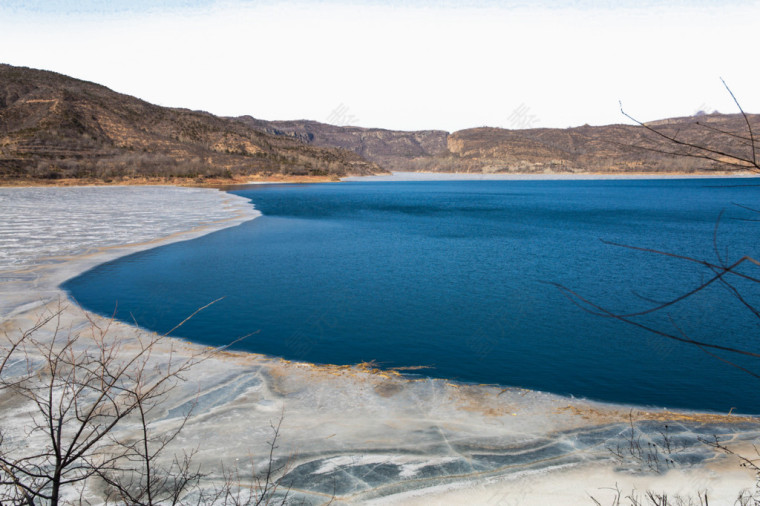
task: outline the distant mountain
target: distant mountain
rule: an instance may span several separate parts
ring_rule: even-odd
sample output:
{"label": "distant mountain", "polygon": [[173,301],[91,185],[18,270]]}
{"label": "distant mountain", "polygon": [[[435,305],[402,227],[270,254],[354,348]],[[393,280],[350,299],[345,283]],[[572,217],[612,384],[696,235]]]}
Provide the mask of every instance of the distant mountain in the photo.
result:
{"label": "distant mountain", "polygon": [[125,177],[187,177],[196,178],[259,174],[335,176],[372,174],[382,172],[378,166],[349,151],[336,148],[313,146],[285,136],[270,135],[236,121],[197,111],[160,107],[127,95],[117,93],[105,87],[51,72],[0,64],[0,179],[42,179],[75,178],[109,179]]}
{"label": "distant mountain", "polygon": [[432,157],[445,156],[449,153],[447,145],[448,132],[439,130],[411,131],[395,131],[375,128],[343,127],[306,120],[286,121],[266,121],[247,116],[235,118],[249,126],[269,134],[293,138],[312,145],[323,147],[336,147],[349,150],[389,170],[406,170],[412,168],[420,160],[426,160]]}
{"label": "distant mountain", "polygon": [[[637,125],[582,126],[577,128],[512,130],[484,127],[450,133],[438,130],[416,131],[396,131],[372,128],[342,127],[311,121],[266,121],[247,116],[226,119],[203,112],[157,106],[94,84],[51,72],[0,64],[0,181],[72,178],[106,181],[124,178],[192,178],[199,181],[210,178],[243,180],[249,175],[317,176],[331,178],[349,175],[365,175],[395,170],[494,173],[673,173],[714,171],[724,168],[714,161],[674,155],[673,151],[684,153],[645,128]],[[748,155],[751,149],[742,115],[702,114],[692,117],[668,119],[648,124],[657,131],[721,151]],[[755,132],[760,132],[760,115],[749,115]]]}
{"label": "distant mountain", "polygon": [[[513,130],[485,127],[462,130],[450,134],[443,131],[423,131],[411,132],[336,126],[310,121],[265,121],[246,116],[237,119],[247,125],[273,135],[297,139],[316,146],[338,147],[352,151],[388,170],[493,173],[683,173],[721,170],[726,168],[715,162],[698,158],[668,154],[674,151],[685,154],[687,150],[679,149],[643,127],[636,125],[585,126],[563,129],[535,129]],[[669,119],[647,124],[663,133],[707,147],[739,154],[749,155],[751,151],[747,144],[745,120],[741,115],[705,114],[699,116]],[[749,115],[756,132],[760,132],[760,115]]]}
{"label": "distant mountain", "polygon": [[[543,129],[509,130],[490,128],[479,128],[459,131],[448,137],[449,155],[434,162],[437,171],[456,166],[479,172],[561,172],[582,173],[586,172],[631,173],[686,173],[722,170],[726,167],[714,161],[683,155],[696,154],[694,150],[679,147],[641,126],[629,125],[585,126],[565,129]],[[746,123],[741,115],[714,114],[665,120],[646,124],[662,134],[705,147],[746,156],[751,155],[751,150],[740,136],[747,136]],[[756,130],[760,130],[760,115],[751,115],[750,119]]]}

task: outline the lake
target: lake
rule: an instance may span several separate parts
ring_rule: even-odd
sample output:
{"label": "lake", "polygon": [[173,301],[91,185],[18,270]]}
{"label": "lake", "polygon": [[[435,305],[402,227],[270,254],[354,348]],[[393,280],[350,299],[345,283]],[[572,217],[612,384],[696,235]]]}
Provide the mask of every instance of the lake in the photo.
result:
{"label": "lake", "polygon": [[[306,185],[255,185],[232,192],[249,198],[263,216],[236,227],[124,257],[99,266],[65,283],[64,287],[83,307],[164,333],[209,301],[225,297],[184,324],[175,334],[206,345],[220,345],[254,332],[234,348],[315,363],[348,364],[373,361],[381,368],[403,367],[411,377],[439,377],[459,381],[521,387],[618,403],[760,414],[759,380],[696,347],[642,330],[641,325],[678,336],[758,352],[758,319],[731,290],[738,289],[749,305],[760,302],[760,284],[730,276],[731,286],[717,282],[689,298],[654,313],[633,317],[637,325],[593,314],[555,286],[560,284],[612,312],[635,313],[672,299],[708,280],[713,272],[694,262],[607,244],[603,241],[665,251],[717,263],[734,261],[746,254],[759,258],[757,214],[740,206],[760,209],[760,190],[748,179],[681,179],[663,180],[349,182]],[[758,373],[757,360],[720,352],[720,356]],[[740,272],[753,274],[748,265]]]}

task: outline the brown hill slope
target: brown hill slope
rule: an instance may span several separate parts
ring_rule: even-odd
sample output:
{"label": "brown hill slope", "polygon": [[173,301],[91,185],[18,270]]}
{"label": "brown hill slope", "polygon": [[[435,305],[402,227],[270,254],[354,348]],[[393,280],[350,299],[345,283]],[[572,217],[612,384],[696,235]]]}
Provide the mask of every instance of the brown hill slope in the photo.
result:
{"label": "brown hill slope", "polygon": [[[441,131],[406,132],[334,126],[311,121],[264,121],[248,117],[237,118],[248,125],[271,134],[298,139],[319,146],[333,146],[351,150],[389,170],[506,173],[626,173],[681,173],[723,170],[727,168],[716,162],[683,155],[693,153],[665,141],[656,134],[641,126],[631,125],[586,126],[564,129],[537,129],[513,130],[485,127],[463,130],[451,134]],[[660,132],[710,148],[720,149],[748,157],[752,150],[741,136],[746,136],[746,125],[741,115],[713,114],[652,122],[648,125]],[[756,132],[760,132],[760,115],[749,115]]]}
{"label": "brown hill slope", "polygon": [[217,117],[203,112],[160,107],[129,96],[114,92],[108,88],[55,73],[0,64],[0,179],[29,178],[85,178],[108,179],[124,177],[226,177],[252,174],[325,175],[367,174],[381,172],[378,166],[349,151],[307,145],[295,139],[267,134],[236,121]]}
{"label": "brown hill slope", "polygon": [[[335,176],[377,173],[384,169],[465,172],[671,173],[712,171],[725,168],[715,161],[673,155],[685,153],[639,125],[586,126],[566,129],[510,130],[484,127],[449,133],[442,131],[404,131],[334,126],[312,121],[262,121],[251,117],[221,118],[202,112],[160,107],[92,83],[49,72],[0,64],[0,180],[75,178],[107,180],[125,177],[183,178],[234,177],[253,175]],[[741,116],[715,114],[664,120],[648,124],[657,131],[705,146],[747,156],[750,150],[746,137],[746,126]],[[749,115],[755,130],[760,132],[760,115]]]}

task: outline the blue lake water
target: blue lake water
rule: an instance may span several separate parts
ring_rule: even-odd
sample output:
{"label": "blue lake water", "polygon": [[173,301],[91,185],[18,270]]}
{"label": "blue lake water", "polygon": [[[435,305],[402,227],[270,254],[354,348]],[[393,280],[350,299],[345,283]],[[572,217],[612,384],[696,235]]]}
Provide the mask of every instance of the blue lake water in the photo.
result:
{"label": "blue lake water", "polygon": [[[760,208],[760,188],[743,179],[677,180],[368,182],[304,185],[258,185],[233,192],[249,198],[264,216],[240,226],[128,256],[97,267],[63,285],[84,308],[120,318],[163,333],[201,306],[220,297],[226,297],[190,320],[177,334],[203,344],[220,345],[251,332],[259,332],[235,346],[239,349],[317,363],[349,364],[375,360],[380,367],[427,366],[414,374],[471,382],[523,387],[601,400],[642,405],[760,413],[760,381],[697,348],[654,335],[635,326],[584,311],[550,283],[559,283],[614,311],[634,312],[674,297],[709,278],[710,271],[694,263],[605,244],[601,240],[663,250],[717,262],[716,251],[730,262],[746,254],[759,256],[757,215],[734,204]],[[716,283],[694,297],[636,321],[670,333],[758,352],[758,319],[723,285]],[[758,284],[732,279],[750,302],[760,302]],[[721,354],[759,373],[760,359],[749,360]],[[716,235],[716,220],[725,209]]]}

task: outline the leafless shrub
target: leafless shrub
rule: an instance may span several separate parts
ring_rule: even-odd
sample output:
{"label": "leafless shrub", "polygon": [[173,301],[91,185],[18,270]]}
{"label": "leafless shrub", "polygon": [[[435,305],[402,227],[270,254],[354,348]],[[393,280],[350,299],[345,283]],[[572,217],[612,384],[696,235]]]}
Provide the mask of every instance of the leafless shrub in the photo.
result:
{"label": "leafless shrub", "polygon": [[[639,492],[633,490],[625,496],[616,483],[614,488],[608,489],[613,491],[614,495],[608,506],[709,506],[709,502],[707,492],[697,492],[696,497],[679,495],[671,496],[665,493],[659,494],[651,491]],[[590,498],[597,506],[603,506],[603,503],[591,495]],[[737,502],[736,505],[741,504]]]}
{"label": "leafless shrub", "polygon": [[[612,318],[642,329],[659,337],[693,345],[707,354],[758,379],[760,375],[728,357],[746,357],[755,362],[760,355],[746,348],[726,346],[717,339],[710,342],[692,338],[684,332],[668,317],[672,329],[659,328],[640,321],[638,317],[664,311],[675,304],[688,300],[712,285],[721,285],[755,318],[760,319],[760,307],[743,288],[760,283],[760,278],[745,268],[760,268],[760,261],[746,254],[731,262],[716,247],[720,215],[715,226],[714,243],[715,260],[710,260],[641,247],[605,242],[610,245],[667,257],[698,265],[708,270],[706,279],[697,286],[683,291],[675,297],[640,311],[628,312],[613,311],[560,284],[555,284],[569,299],[585,310],[601,317]],[[658,153],[713,162],[725,170],[751,171],[760,173],[757,154],[760,148],[749,118],[726,83],[722,82],[742,115],[746,126],[746,132],[732,132],[716,129],[707,123],[697,121],[697,125],[706,129],[723,141],[724,147],[715,148],[679,137],[679,132],[672,133],[657,126],[640,122],[621,109],[624,115],[646,129],[652,136],[652,142],[643,148]],[[755,492],[744,490],[739,493],[734,504],[742,506],[760,506],[760,468],[757,464],[760,459],[750,458],[738,454],[715,436],[713,440],[699,440],[714,449],[739,458],[742,466],[753,470],[757,477]],[[653,453],[651,448],[643,448],[635,434],[632,420],[628,447],[609,449],[618,459],[631,458],[649,467],[651,471],[659,472],[659,449]],[[708,505],[707,493],[698,492],[696,497],[680,497],[670,498],[666,495],[647,491],[642,498],[633,493],[625,498],[631,506],[647,504],[653,506],[680,505]],[[617,487],[616,497],[611,504],[620,506],[622,495]],[[760,211],[740,205],[744,209],[756,213]],[[600,503],[592,497],[596,505]]]}
{"label": "leafless shrub", "polygon": [[198,504],[271,504],[279,486],[274,479],[284,469],[274,464],[274,454],[282,420],[273,428],[274,436],[270,444],[269,463],[263,476],[254,475],[245,497],[233,491],[233,484],[240,491],[237,469],[226,472],[224,485],[212,493],[201,490],[202,471],[193,461],[196,448],[172,457],[164,455],[191,415],[190,410],[174,422],[174,430],[159,429],[155,422],[161,419],[161,404],[185,377],[189,370],[212,355],[217,349],[186,355],[178,354],[167,336],[187,321],[182,322],[165,335],[137,333],[129,342],[109,336],[112,320],[101,323],[90,317],[84,328],[64,328],[62,320],[66,307],[60,304],[57,309],[44,313],[29,330],[3,334],[0,349],[0,392],[3,402],[21,406],[16,431],[7,426],[0,431],[0,504],[59,504],[78,494],[81,503],[87,483],[99,480],[105,484],[105,501],[130,504],[185,504],[191,495]]}
{"label": "leafless shrub", "polygon": [[619,465],[627,467],[637,471],[647,471],[657,473],[662,473],[677,466],[673,456],[679,449],[669,434],[669,426],[665,424],[664,429],[660,431],[661,441],[654,441],[645,436],[635,425],[633,411],[629,415],[629,428],[626,432],[626,444],[617,443],[614,447],[608,446],[608,450],[614,457]]}
{"label": "leafless shrub", "polygon": [[256,462],[250,461],[251,471],[249,476],[243,476],[238,468],[229,469],[222,466],[223,485],[214,491],[214,502],[220,502],[226,505],[235,506],[257,506],[273,504],[287,504],[289,499],[290,487],[281,490],[282,484],[275,477],[286,475],[290,469],[293,461],[289,458],[279,464],[274,452],[278,449],[282,422],[284,418],[284,411],[276,424],[271,423],[272,435],[271,440],[267,442],[268,450],[267,458],[262,471],[256,472]]}

